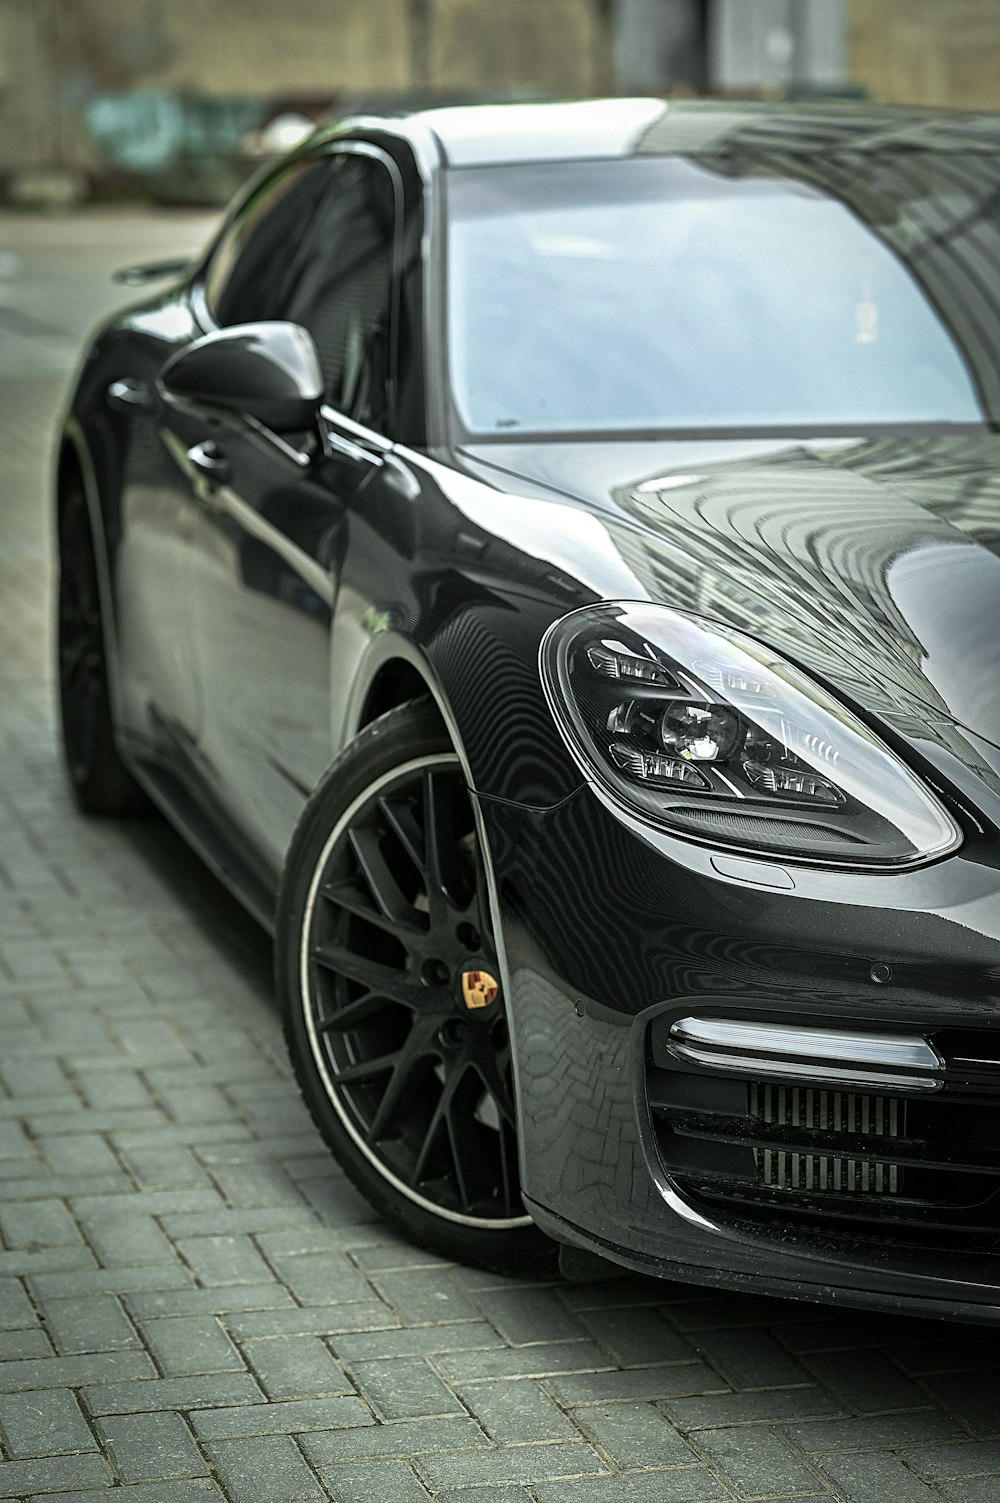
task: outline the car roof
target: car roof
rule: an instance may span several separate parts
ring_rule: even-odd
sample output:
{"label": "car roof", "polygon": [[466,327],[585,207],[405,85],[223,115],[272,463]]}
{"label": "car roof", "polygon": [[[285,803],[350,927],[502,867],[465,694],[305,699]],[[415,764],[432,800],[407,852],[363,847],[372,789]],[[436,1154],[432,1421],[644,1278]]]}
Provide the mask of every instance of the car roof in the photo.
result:
{"label": "car roof", "polygon": [[690,153],[802,153],[896,149],[995,152],[1000,148],[1000,114],[880,106],[839,102],[764,104],[739,101],[676,101],[647,97],[623,97],[571,102],[478,104],[424,109],[401,115],[365,116],[339,121],[332,134],[376,131],[408,139],[415,148],[432,136],[442,165],[456,167]]}

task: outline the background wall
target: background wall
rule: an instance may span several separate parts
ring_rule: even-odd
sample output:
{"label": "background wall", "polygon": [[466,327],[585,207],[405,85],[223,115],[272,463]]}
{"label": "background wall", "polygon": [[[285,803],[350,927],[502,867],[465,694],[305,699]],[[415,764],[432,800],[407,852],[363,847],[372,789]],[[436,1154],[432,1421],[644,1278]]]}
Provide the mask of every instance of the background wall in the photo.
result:
{"label": "background wall", "polygon": [[82,129],[82,107],[94,94],[138,88],[229,95],[301,94],[333,97],[413,91],[519,92],[536,95],[604,92],[613,86],[607,0],[296,0],[7,0],[0,0],[0,170],[46,165],[85,166],[94,158]]}
{"label": "background wall", "polygon": [[867,89],[873,100],[973,108],[1000,108],[1000,0],[852,0],[847,11],[848,63],[850,76]]}
{"label": "background wall", "polygon": [[0,0],[0,179],[39,168],[86,169],[101,160],[83,126],[83,107],[97,94],[137,89],[234,96],[310,95],[351,104],[364,94],[583,95],[608,91],[778,93],[789,90],[862,91],[877,101],[1000,108],[1000,0]]}

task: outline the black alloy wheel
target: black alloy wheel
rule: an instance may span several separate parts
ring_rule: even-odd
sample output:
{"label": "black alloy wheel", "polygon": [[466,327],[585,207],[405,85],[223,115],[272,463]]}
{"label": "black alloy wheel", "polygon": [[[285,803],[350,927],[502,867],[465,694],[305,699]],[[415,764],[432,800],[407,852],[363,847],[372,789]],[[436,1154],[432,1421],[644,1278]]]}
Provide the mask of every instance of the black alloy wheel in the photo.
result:
{"label": "black alloy wheel", "polygon": [[345,1170],[374,1206],[410,1237],[448,1256],[508,1271],[536,1264],[552,1246],[532,1224],[521,1200],[511,1048],[482,860],[471,802],[460,765],[432,706],[420,701],[390,712],[368,727],[336,762],[308,804],[290,850],[279,905],[277,976],[290,1052],[301,1090],[318,1126]]}
{"label": "black alloy wheel", "polygon": [[146,807],[145,796],[121,761],[115,744],[103,617],[94,543],[85,495],[78,481],[62,496],[58,524],[59,558],[57,637],[58,694],[65,763],[78,804],[89,813],[124,814]]}

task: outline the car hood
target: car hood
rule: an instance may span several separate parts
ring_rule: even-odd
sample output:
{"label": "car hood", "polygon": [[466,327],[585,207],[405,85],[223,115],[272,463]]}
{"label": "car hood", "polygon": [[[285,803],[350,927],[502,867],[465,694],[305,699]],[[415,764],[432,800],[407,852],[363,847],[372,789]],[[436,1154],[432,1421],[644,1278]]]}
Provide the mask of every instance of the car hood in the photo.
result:
{"label": "car hood", "polygon": [[495,485],[506,475],[506,490],[542,487],[591,509],[601,526],[588,526],[580,577],[600,593],[651,599],[728,623],[774,647],[862,705],[878,712],[911,715],[917,710],[956,723],[1000,746],[1000,437],[979,436],[642,443],[490,444],[462,451],[462,466]]}

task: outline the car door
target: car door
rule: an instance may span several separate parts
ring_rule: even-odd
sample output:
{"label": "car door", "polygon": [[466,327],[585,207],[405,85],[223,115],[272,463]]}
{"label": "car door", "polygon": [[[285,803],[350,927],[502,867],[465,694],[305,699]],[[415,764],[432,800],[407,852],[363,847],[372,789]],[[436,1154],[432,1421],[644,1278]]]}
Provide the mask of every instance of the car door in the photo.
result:
{"label": "car door", "polygon": [[305,799],[331,760],[330,711],[331,621],[351,498],[372,479],[386,449],[398,187],[396,169],[374,149],[353,142],[328,153],[308,169],[317,192],[303,198],[303,219],[282,237],[250,277],[237,259],[225,287],[216,294],[217,322],[228,325],[262,317],[286,319],[307,329],[317,346],[326,398],[315,432],[279,436],[249,418],[205,422],[204,431],[186,451],[192,492],[199,502],[191,542],[188,588],[196,665],[203,705],[197,743],[198,763],[214,798],[273,871],[277,871]]}
{"label": "car door", "polygon": [[[175,458],[183,437],[164,428],[155,382],[158,371],[179,346],[172,327],[167,332],[145,329],[131,336],[121,376],[109,385],[106,394],[109,421],[119,461],[120,501],[115,556],[115,612],[121,727],[139,755],[155,757],[159,762],[175,760],[178,748],[190,743],[197,725],[199,704],[186,605],[186,556],[193,520],[193,497]],[[181,304],[177,321],[187,341],[194,331]]]}
{"label": "car door", "polygon": [[[290,225],[308,222],[319,198],[319,185],[308,170],[316,164],[298,161],[281,168],[251,191],[222,230],[210,254],[206,276],[198,281],[194,297],[168,296],[133,313],[122,376],[108,387],[107,402],[120,460],[121,514],[116,560],[116,609],[122,724],[140,755],[152,755],[175,772],[187,772],[199,732],[203,707],[195,658],[189,585],[190,545],[203,500],[202,486],[195,486],[187,451],[204,437],[205,422],[162,404],[155,383],[166,360],[202,333],[205,292],[230,287],[233,298],[253,293],[256,269],[285,245]],[[267,316],[267,298],[257,295],[261,318]]]}

